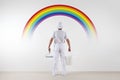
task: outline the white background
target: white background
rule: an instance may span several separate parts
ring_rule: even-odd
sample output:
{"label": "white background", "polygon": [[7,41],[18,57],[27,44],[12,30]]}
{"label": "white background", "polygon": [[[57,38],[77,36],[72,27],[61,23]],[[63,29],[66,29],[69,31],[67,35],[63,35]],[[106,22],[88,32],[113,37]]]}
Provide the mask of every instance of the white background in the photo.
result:
{"label": "white background", "polygon": [[[58,22],[62,20],[64,27],[63,29],[66,31],[69,38],[71,42],[72,52],[72,65],[70,66],[66,66],[68,67],[68,71],[120,71],[120,35],[119,37],[120,31],[120,17],[119,0],[0,0],[0,71],[50,71],[52,66],[52,59],[49,59],[44,56],[49,52],[47,50],[50,37],[51,37],[53,32],[57,29]],[[21,38],[23,30],[26,23],[33,14],[39,10],[45,7],[54,4],[64,4],[73,6],[79,9],[89,16],[95,25],[96,29],[97,29],[98,39],[95,39],[91,40],[86,37],[86,34],[81,26],[74,20],[70,18],[61,16],[57,16],[49,18],[42,22],[35,31],[33,35],[30,39],[25,39]]]}

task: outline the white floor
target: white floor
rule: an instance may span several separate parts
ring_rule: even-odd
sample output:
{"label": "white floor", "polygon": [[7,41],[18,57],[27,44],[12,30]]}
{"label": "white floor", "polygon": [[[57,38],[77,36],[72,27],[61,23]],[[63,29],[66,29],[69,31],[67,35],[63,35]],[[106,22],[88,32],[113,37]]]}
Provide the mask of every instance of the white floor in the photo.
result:
{"label": "white floor", "polygon": [[58,75],[54,77],[55,76],[52,76],[50,72],[0,72],[0,80],[120,80],[120,72],[73,72],[69,73],[65,76],[63,76],[59,74]]}

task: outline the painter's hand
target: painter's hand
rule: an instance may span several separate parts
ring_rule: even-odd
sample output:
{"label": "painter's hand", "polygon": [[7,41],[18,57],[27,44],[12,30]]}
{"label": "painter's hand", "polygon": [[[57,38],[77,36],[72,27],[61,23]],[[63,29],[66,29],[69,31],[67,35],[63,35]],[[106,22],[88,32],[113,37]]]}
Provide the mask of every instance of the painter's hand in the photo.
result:
{"label": "painter's hand", "polygon": [[49,46],[48,50],[50,54],[51,51],[51,48]]}
{"label": "painter's hand", "polygon": [[69,46],[68,51],[71,52],[71,48]]}

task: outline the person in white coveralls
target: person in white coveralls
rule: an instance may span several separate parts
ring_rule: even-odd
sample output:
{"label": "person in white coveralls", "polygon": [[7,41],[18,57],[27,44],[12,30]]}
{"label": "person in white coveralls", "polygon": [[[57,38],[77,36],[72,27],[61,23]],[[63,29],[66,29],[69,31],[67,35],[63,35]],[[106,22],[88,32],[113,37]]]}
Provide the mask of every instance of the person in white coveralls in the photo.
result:
{"label": "person in white coveralls", "polygon": [[59,58],[60,56],[62,67],[62,75],[65,75],[66,73],[66,69],[65,64],[66,66],[65,59],[65,41],[66,41],[68,45],[68,49],[69,53],[71,50],[70,41],[67,36],[66,31],[65,33],[62,29],[63,27],[61,22],[59,22],[58,29],[58,30],[53,33],[53,35],[50,40],[48,48],[49,54],[51,52],[51,48],[50,47],[53,41],[54,41],[54,56],[53,60],[54,58],[53,62],[54,60],[53,65],[52,75],[55,76],[57,73],[57,67]]}

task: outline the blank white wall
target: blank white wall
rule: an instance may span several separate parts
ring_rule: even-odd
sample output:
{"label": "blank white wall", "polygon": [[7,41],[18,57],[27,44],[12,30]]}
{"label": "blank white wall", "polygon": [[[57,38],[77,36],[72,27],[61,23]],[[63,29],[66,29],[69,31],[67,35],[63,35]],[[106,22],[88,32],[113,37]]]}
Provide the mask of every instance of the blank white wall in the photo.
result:
{"label": "blank white wall", "polygon": [[[53,31],[55,31],[59,21],[63,21],[64,29],[67,33],[71,41],[72,52],[71,52],[73,57],[71,66],[67,66],[69,71],[120,71],[120,40],[119,33],[120,35],[120,23],[119,25],[120,17],[119,0],[98,0],[100,1],[92,0],[90,1],[80,0],[31,0],[1,0],[0,3],[0,56],[0,71],[50,71],[52,66],[52,59],[48,59],[44,56],[48,53],[47,49],[50,37],[52,36]],[[22,39],[22,32],[25,25],[29,18],[36,12],[46,6],[52,5],[54,4],[65,4],[73,6],[81,10],[88,15],[95,25],[97,30],[98,35],[98,39],[95,39],[91,40],[87,39],[86,35],[82,28],[77,22],[70,18],[61,16],[52,17],[47,19],[39,25],[31,39]]]}

